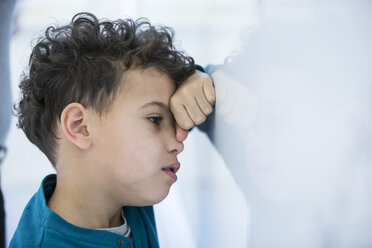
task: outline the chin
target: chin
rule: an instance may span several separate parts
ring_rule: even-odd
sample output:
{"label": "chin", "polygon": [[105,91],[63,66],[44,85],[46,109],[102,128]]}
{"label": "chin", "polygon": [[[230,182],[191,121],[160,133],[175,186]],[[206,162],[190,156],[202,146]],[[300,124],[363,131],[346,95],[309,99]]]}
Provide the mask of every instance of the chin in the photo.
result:
{"label": "chin", "polygon": [[152,205],[160,203],[162,201],[168,196],[169,192],[169,188],[163,192],[162,193],[161,195],[160,193],[156,199],[154,199],[154,203]]}
{"label": "chin", "polygon": [[149,195],[147,195],[146,199],[143,199],[140,204],[136,205],[139,206],[148,206],[157,204],[164,200],[168,195],[169,193],[169,188],[160,192],[153,192]]}

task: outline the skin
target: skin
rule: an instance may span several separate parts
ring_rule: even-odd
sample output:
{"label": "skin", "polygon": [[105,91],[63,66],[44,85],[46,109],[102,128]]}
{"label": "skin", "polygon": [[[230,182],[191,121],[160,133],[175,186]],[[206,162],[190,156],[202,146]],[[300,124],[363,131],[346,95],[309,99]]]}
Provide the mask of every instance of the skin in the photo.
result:
{"label": "skin", "polygon": [[[183,149],[183,142],[188,132],[175,125],[174,119],[169,107],[171,98],[175,91],[175,86],[172,80],[166,75],[153,68],[143,70],[129,71],[122,77],[123,85],[108,112],[101,116],[91,109],[85,108],[80,103],[71,103],[63,110],[58,127],[60,140],[57,149],[57,161],[56,166],[58,177],[56,188],[48,203],[49,207],[67,221],[78,226],[88,228],[106,228],[122,225],[121,212],[121,206],[146,206],[158,203],[166,197],[174,180],[164,172],[163,168],[177,162],[177,156]],[[176,138],[176,130],[179,138]]]}
{"label": "skin", "polygon": [[[176,121],[180,128],[187,130],[191,128],[195,125],[199,125],[205,121],[207,116],[213,111],[213,106],[216,100],[216,95],[213,83],[211,79],[208,74],[196,70],[195,73],[184,82],[182,84],[173,95],[170,100],[170,107]],[[182,140],[183,136],[177,132],[177,136],[178,140]]]}

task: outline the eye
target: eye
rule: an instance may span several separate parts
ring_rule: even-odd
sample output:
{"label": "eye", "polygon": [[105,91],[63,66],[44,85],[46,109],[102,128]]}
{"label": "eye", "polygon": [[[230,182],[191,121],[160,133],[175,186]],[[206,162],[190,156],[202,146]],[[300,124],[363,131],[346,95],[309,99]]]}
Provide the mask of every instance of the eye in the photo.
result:
{"label": "eye", "polygon": [[148,117],[147,119],[153,123],[154,125],[158,126],[162,120],[164,118],[160,117]]}

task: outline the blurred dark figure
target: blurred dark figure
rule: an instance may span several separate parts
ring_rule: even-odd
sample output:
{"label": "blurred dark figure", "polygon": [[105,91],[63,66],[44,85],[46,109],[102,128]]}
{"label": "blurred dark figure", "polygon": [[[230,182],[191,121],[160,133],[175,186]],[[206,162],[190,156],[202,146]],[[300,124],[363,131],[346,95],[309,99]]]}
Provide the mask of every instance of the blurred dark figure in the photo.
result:
{"label": "blurred dark figure", "polygon": [[[5,158],[6,152],[5,141],[9,130],[11,119],[11,88],[10,73],[9,56],[11,31],[12,15],[16,1],[14,0],[0,0],[0,33],[1,31],[0,40],[0,117],[0,166]],[[5,247],[5,221],[4,202],[1,190],[1,183],[0,185],[0,214],[1,218],[0,229],[0,247]]]}

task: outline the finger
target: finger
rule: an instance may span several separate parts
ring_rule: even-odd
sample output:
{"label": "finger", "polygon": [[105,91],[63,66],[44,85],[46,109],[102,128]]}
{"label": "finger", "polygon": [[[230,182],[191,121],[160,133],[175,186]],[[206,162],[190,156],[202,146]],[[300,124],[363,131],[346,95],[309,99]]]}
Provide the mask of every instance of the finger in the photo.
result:
{"label": "finger", "polygon": [[201,99],[200,98],[196,99],[197,103],[199,107],[199,108],[204,115],[205,116],[209,115],[213,111],[213,107],[205,98]]}
{"label": "finger", "polygon": [[216,100],[216,96],[215,89],[211,80],[210,80],[203,84],[203,91],[206,98],[210,104],[214,105],[214,104]]}
{"label": "finger", "polygon": [[195,97],[196,99],[197,105],[198,103],[199,108],[205,116],[209,115],[213,110],[213,106],[209,103],[205,96],[201,91],[199,95]]}
{"label": "finger", "polygon": [[176,125],[176,138],[179,142],[183,142],[185,139],[186,141],[186,139],[188,135],[188,130],[185,130],[182,128],[177,124]]}
{"label": "finger", "polygon": [[175,119],[177,124],[183,129],[187,130],[193,127],[194,125],[194,123],[188,113],[185,107],[181,104],[175,101],[171,98],[170,104],[170,108],[173,115]]}
{"label": "finger", "polygon": [[188,114],[195,125],[198,125],[202,123],[206,120],[206,117],[202,110],[200,108],[195,97],[189,99],[189,101],[184,104],[186,105],[184,105]]}

